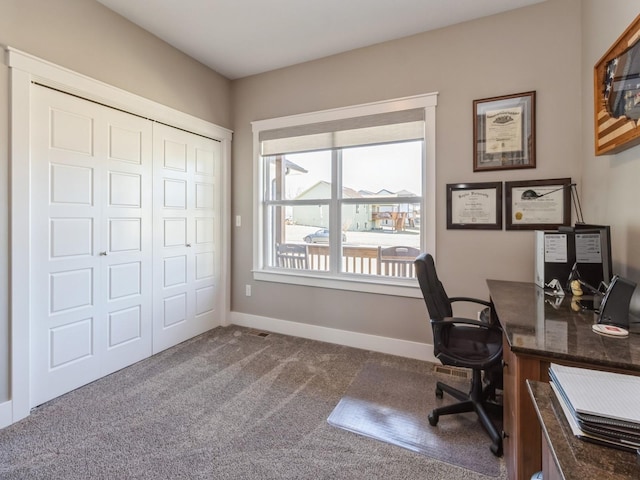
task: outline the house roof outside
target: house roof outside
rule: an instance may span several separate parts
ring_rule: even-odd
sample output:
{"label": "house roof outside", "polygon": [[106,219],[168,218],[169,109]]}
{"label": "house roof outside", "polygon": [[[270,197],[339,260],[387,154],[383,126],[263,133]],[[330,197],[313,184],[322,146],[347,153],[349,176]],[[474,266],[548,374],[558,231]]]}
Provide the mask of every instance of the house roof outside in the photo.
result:
{"label": "house roof outside", "polygon": [[[355,198],[378,197],[397,197],[416,196],[415,194],[406,190],[402,190],[395,192],[386,189],[382,189],[377,192],[373,192],[365,190],[361,190],[357,191],[348,187],[343,187],[342,191],[343,195],[343,198]],[[299,194],[295,199],[303,199],[313,192],[321,188],[330,188],[331,183],[323,180],[321,180],[304,191]]]}

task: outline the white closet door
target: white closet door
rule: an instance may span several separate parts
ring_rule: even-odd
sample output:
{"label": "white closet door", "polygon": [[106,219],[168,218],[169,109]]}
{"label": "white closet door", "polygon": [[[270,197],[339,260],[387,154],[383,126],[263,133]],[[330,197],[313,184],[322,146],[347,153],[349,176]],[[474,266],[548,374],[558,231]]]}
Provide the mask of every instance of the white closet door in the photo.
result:
{"label": "white closet door", "polygon": [[216,180],[220,167],[221,144],[216,141],[160,124],[154,124],[154,326],[153,349],[155,353],[213,328],[216,324],[216,289],[217,267],[214,261],[216,257],[216,221],[215,212],[217,208]]}
{"label": "white closet door", "polygon": [[152,354],[152,287],[153,283],[152,204],[152,122],[129,114],[106,108],[108,116],[106,174],[104,178],[106,193],[103,203],[102,217],[105,230],[102,240],[102,280],[101,298],[106,304],[103,324],[108,329],[105,336],[107,352],[102,371],[103,376],[148,357]]}
{"label": "white closet door", "polygon": [[37,405],[150,355],[152,342],[151,335],[152,262],[151,251],[151,179],[151,122],[43,87],[33,86],[31,146],[32,150],[31,213],[32,233],[31,256],[33,260],[31,276],[31,406]]}

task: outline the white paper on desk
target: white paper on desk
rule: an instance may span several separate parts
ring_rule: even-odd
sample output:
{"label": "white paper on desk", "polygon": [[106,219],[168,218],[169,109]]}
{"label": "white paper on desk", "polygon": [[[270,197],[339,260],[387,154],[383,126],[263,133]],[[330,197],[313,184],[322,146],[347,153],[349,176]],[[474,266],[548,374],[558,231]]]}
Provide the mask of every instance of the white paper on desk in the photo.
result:
{"label": "white paper on desk", "polygon": [[550,385],[555,394],[568,422],[573,434],[578,437],[584,434],[572,413],[567,405],[565,400],[560,392],[558,392],[557,388],[554,383],[555,382],[550,382]]}
{"label": "white paper on desk", "polygon": [[550,385],[556,396],[563,412],[574,435],[579,438],[586,440],[594,441],[597,443],[617,447],[631,448],[631,447],[620,442],[611,441],[604,438],[598,437],[595,436],[583,431],[580,427],[574,416],[573,416],[562,395],[552,381]]}
{"label": "white paper on desk", "polygon": [[640,424],[640,377],[629,375],[578,368],[551,364],[550,368],[553,372],[557,380],[574,410],[579,414],[592,415]]}

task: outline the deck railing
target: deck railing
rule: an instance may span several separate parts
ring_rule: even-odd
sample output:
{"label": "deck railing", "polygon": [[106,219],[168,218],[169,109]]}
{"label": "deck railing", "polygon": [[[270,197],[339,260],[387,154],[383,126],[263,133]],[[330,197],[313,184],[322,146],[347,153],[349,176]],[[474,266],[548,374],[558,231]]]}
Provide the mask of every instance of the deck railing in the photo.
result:
{"label": "deck railing", "polygon": [[[401,246],[391,247],[358,246],[344,245],[342,249],[342,272],[367,275],[376,275],[409,278],[415,278],[414,260],[420,252],[417,248]],[[277,247],[277,267],[298,269],[302,268],[310,270],[328,271],[330,250],[328,245],[310,244],[282,244]],[[296,257],[294,262],[290,257],[294,250]],[[300,262],[301,254],[304,258],[304,262]]]}

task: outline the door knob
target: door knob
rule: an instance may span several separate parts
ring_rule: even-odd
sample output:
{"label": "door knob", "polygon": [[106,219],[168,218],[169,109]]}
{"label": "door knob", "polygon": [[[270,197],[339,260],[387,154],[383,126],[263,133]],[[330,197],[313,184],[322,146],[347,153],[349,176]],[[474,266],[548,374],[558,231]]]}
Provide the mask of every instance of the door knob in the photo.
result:
{"label": "door knob", "polygon": [[101,256],[107,256],[107,252],[105,251],[101,252],[98,254]]}

